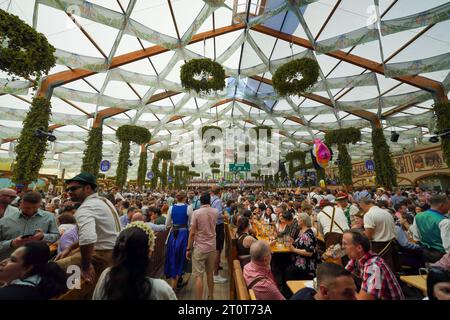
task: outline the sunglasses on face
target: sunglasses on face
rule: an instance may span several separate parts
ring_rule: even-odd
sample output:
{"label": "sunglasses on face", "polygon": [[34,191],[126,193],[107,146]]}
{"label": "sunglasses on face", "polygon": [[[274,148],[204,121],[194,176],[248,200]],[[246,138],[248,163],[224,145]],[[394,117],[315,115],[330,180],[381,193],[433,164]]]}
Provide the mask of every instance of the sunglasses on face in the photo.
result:
{"label": "sunglasses on face", "polygon": [[73,192],[83,187],[84,186],[79,185],[81,186],[73,186],[69,188],[66,189],[66,192]]}

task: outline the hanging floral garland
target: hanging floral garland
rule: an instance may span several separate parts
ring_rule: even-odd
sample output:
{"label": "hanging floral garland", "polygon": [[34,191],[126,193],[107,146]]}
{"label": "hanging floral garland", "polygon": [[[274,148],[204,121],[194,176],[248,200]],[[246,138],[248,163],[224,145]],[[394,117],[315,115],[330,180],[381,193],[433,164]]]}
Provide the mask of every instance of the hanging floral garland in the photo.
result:
{"label": "hanging floral garland", "polygon": [[315,60],[308,58],[304,58],[300,59],[297,59],[287,63],[278,68],[272,78],[273,87],[280,96],[287,96],[294,95],[299,96],[314,85],[317,81],[319,76],[319,65]]}
{"label": "hanging floral garland", "polygon": [[56,61],[54,56],[55,48],[49,44],[45,36],[34,29],[23,21],[18,17],[0,9],[0,69],[6,72],[10,75],[26,78],[26,79],[33,78],[38,81],[43,74],[48,74],[49,70],[55,65]]}
{"label": "hanging floral garland", "polygon": [[193,90],[200,94],[207,94],[219,91],[225,89],[225,72],[222,66],[218,63],[206,58],[202,59],[193,59],[184,64],[181,68],[180,77],[182,86],[187,90]]}

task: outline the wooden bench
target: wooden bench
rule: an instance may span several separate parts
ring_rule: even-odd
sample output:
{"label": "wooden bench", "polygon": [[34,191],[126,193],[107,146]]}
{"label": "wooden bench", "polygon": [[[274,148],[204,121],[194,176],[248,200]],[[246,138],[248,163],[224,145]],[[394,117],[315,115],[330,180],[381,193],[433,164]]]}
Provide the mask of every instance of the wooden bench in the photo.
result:
{"label": "wooden bench", "polygon": [[237,240],[235,237],[236,229],[237,228],[225,222],[225,253],[227,260],[228,265],[229,281],[230,285],[229,290],[230,301],[235,299],[235,284],[234,280],[233,261],[238,259],[237,248]]}
{"label": "wooden bench", "polygon": [[149,266],[149,271],[148,273],[150,277],[155,278],[159,278],[163,275],[164,271],[165,255],[166,251],[166,247],[165,243],[169,232],[169,229],[161,232],[155,232],[155,245],[154,250],[151,256]]}
{"label": "wooden bench", "polygon": [[248,292],[249,290],[249,294],[250,300],[257,300],[255,293],[253,289],[249,289]]}
{"label": "wooden bench", "polygon": [[243,276],[241,265],[239,260],[234,260],[233,263],[233,267],[234,279],[236,291],[236,296],[237,300],[250,300],[249,292],[247,288],[245,280]]}
{"label": "wooden bench", "polygon": [[81,279],[80,289],[71,289],[69,290],[65,293],[59,296],[52,299],[53,300],[91,300],[95,288],[95,284],[88,284],[83,280]]}

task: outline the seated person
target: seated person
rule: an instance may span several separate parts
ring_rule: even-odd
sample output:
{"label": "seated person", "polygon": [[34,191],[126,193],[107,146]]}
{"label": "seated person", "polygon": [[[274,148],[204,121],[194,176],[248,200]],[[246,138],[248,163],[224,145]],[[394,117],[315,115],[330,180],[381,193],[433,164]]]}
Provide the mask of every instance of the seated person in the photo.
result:
{"label": "seated person", "polygon": [[134,213],[131,219],[131,222],[140,221],[145,222],[145,217],[141,212],[138,212]]}
{"label": "seated person", "polygon": [[438,267],[431,267],[428,273],[427,280],[427,292],[429,300],[450,300],[450,269],[445,269]]}
{"label": "seated person", "polygon": [[32,241],[26,243],[14,251],[8,259],[3,260],[0,265],[0,283],[5,283],[6,285],[0,289],[0,300],[47,300],[62,294],[67,291],[66,274],[55,262],[48,262],[50,255],[50,250],[47,244],[41,241]]}
{"label": "seated person", "polygon": [[318,259],[317,252],[317,240],[311,228],[311,221],[310,216],[306,213],[300,213],[298,216],[298,223],[300,230],[298,237],[289,247],[290,251],[293,252],[291,264],[286,268],[286,280],[294,280],[309,279],[314,277]]}
{"label": "seated person", "polygon": [[246,217],[241,217],[238,222],[237,234],[237,250],[238,258],[241,263],[241,267],[244,267],[250,260],[250,248],[252,243],[258,239],[249,234],[250,226],[249,219]]}
{"label": "seated person", "polygon": [[129,224],[119,235],[113,250],[113,266],[106,268],[100,276],[95,288],[92,300],[176,300],[177,298],[174,292],[168,283],[161,279],[154,279],[146,276],[150,261],[150,255],[154,248],[155,241],[153,231],[143,222],[137,221]]}
{"label": "seated person", "polygon": [[250,250],[251,261],[244,266],[243,275],[248,289],[253,289],[257,300],[285,300],[278,287],[270,268],[272,256],[271,250],[269,244],[261,240],[257,240],[251,245]]}
{"label": "seated person", "polygon": [[346,270],[341,266],[335,263],[323,262],[317,268],[317,280],[316,289],[308,287],[299,290],[292,296],[290,300],[356,300],[356,285],[350,272]]}
{"label": "seated person", "polygon": [[343,235],[342,246],[350,260],[345,268],[362,281],[360,290],[357,296],[357,300],[403,300],[404,296],[400,286],[394,274],[383,259],[379,256],[371,251],[371,244],[369,238],[364,234],[359,231],[351,230],[346,230]]}
{"label": "seated person", "polygon": [[58,217],[58,221],[59,227],[58,225],[58,230],[61,236],[67,231],[75,227],[76,227],[76,220],[74,216],[72,214],[68,213],[64,213]]}
{"label": "seated person", "polygon": [[165,225],[166,219],[163,215],[162,217],[162,213],[160,209],[156,207],[152,207],[150,211],[151,211],[152,222],[158,225]]}
{"label": "seated person", "polygon": [[298,222],[294,221],[294,217],[290,211],[286,211],[282,214],[281,218],[282,217],[286,224],[283,231],[279,232],[278,235],[279,237],[288,236],[292,238],[293,239],[297,239],[299,232],[299,227]]}
{"label": "seated person", "polygon": [[0,219],[0,261],[9,257],[14,250],[28,242],[42,240],[46,242],[53,243],[57,241],[59,237],[59,233],[55,217],[52,213],[39,209],[42,201],[41,193],[31,191],[24,194],[20,203],[20,210]]}

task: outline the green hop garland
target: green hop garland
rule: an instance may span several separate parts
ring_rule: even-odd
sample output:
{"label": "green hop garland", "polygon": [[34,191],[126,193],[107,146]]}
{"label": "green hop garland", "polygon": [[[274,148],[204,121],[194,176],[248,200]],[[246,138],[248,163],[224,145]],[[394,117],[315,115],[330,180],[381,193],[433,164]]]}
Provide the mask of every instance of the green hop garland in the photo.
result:
{"label": "green hop garland", "polygon": [[6,71],[10,75],[22,77],[27,79],[31,78],[35,78],[37,83],[43,74],[47,75],[50,69],[55,65],[56,61],[54,56],[55,48],[49,44],[45,36],[34,29],[23,21],[18,17],[0,9],[0,70]]}
{"label": "green hop garland", "polygon": [[[443,102],[445,103],[436,104],[433,109],[436,116],[436,127],[439,133],[447,132],[450,131],[450,102]],[[443,158],[449,168],[450,166],[450,137],[447,135],[441,137],[441,145],[443,153]]]}
{"label": "green hop garland", "polygon": [[[203,59],[193,59],[184,64],[181,68],[180,78],[182,86],[187,90],[193,90],[199,93],[210,93],[222,90],[225,88],[225,72],[220,64],[209,59],[205,58]],[[209,78],[204,77],[200,80],[196,80],[194,76],[200,74],[205,75]]]}
{"label": "green hop garland", "polygon": [[[274,88],[279,95],[284,97],[285,96],[293,95],[300,96],[317,82],[319,75],[319,65],[315,60],[308,58],[302,58],[287,63],[278,68],[272,78],[272,83]],[[298,73],[301,73],[302,79],[296,79]]]}

